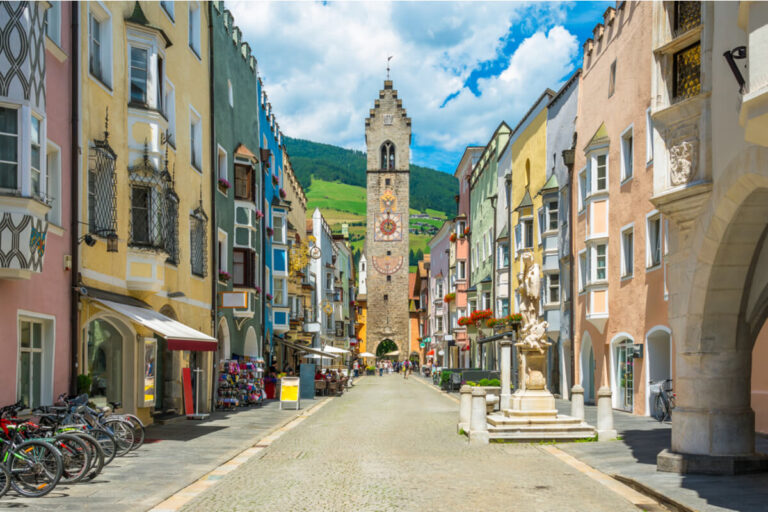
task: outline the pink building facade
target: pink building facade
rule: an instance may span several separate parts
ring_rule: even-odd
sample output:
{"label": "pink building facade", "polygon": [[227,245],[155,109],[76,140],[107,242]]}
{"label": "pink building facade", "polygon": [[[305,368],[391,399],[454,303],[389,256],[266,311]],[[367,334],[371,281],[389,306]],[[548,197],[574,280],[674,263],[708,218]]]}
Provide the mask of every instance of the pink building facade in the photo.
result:
{"label": "pink building facade", "polygon": [[[21,400],[28,406],[51,404],[59,393],[69,392],[71,369],[71,273],[72,263],[70,182],[72,134],[72,60],[71,15],[73,3],[55,2],[47,9],[48,23],[45,29],[46,3],[9,2],[12,13],[6,23],[18,22],[25,33],[20,36],[34,46],[18,64],[29,85],[26,89],[18,78],[12,80],[5,91],[1,91],[4,147],[0,160],[5,162],[0,180],[0,294],[2,298],[0,351],[5,355],[0,363],[0,404],[5,405]],[[9,139],[16,143],[16,152],[6,153]],[[3,48],[4,58],[12,62],[8,48]],[[44,56],[44,64],[36,59]]]}
{"label": "pink building facade", "polygon": [[650,415],[655,403],[654,382],[671,378],[674,372],[672,339],[668,319],[668,293],[665,283],[667,272],[665,239],[666,221],[650,201],[653,194],[653,149],[650,110],[651,41],[652,3],[632,1],[619,4],[619,9],[608,8],[584,46],[584,68],[579,90],[579,111],[576,123],[577,140],[574,161],[574,188],[571,217],[574,223],[573,250],[575,264],[574,331],[575,383],[584,386],[586,401],[593,401],[599,388],[608,386],[612,392],[613,407],[640,415]]}

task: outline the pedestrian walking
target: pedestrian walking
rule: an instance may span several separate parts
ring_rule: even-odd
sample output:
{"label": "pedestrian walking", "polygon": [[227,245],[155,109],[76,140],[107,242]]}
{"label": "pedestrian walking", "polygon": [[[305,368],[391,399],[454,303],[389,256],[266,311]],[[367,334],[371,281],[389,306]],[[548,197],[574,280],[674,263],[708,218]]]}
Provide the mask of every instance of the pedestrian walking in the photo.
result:
{"label": "pedestrian walking", "polygon": [[382,362],[377,362],[377,364],[379,371],[379,376],[382,377],[383,375],[384,366]]}

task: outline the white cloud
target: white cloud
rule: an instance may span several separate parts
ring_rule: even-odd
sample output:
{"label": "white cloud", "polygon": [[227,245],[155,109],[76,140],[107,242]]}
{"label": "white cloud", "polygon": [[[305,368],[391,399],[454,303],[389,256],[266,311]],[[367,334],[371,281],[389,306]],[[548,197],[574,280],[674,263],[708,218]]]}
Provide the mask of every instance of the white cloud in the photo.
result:
{"label": "white cloud", "polygon": [[[425,147],[454,152],[471,143],[484,143],[502,119],[513,125],[546,87],[554,87],[572,68],[578,49],[576,38],[560,25],[545,32],[537,32],[524,39],[510,57],[508,64],[500,76],[478,80],[479,97],[462,87],[472,70],[481,63],[501,57],[502,41],[514,23],[522,33],[531,33],[531,21],[561,22],[563,11],[557,6],[534,7],[518,3],[349,2],[329,3],[240,2],[227,4],[259,61],[259,69],[282,130],[286,135],[360,149],[364,149],[364,121],[383,83],[387,55],[394,55],[391,77],[413,122],[414,144],[421,148],[413,160],[427,166]],[[459,94],[440,109],[445,98],[459,90]]]}

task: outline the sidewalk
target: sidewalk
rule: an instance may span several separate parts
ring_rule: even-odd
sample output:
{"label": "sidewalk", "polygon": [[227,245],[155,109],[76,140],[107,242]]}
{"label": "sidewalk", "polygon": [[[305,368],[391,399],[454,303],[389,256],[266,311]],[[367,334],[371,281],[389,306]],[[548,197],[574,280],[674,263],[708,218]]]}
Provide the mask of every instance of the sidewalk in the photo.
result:
{"label": "sidewalk", "polygon": [[184,420],[166,425],[152,425],[146,428],[146,443],[140,449],[114,461],[92,482],[67,486],[59,485],[46,497],[35,499],[21,498],[12,491],[0,500],[0,510],[15,509],[68,511],[97,510],[124,511],[147,510],[231,459],[269,434],[327,399],[302,401],[302,410],[280,410],[278,401],[271,401],[259,408],[214,413],[205,421]]}
{"label": "sidewalk", "polygon": [[[630,479],[667,497],[687,509],[705,512],[739,511],[744,512],[764,512],[768,507],[768,474],[729,476],[683,475],[656,471],[656,455],[662,450],[671,446],[671,425],[668,421],[662,424],[652,418],[632,415],[624,412],[614,411],[615,427],[622,439],[618,441],[599,443],[558,443],[556,447],[598,470],[611,476],[616,475]],[[597,407],[586,405],[585,410],[586,422],[596,426],[597,416]],[[564,414],[570,414],[570,401],[557,400],[558,410]],[[768,452],[768,440],[759,436],[756,445],[757,451]]]}

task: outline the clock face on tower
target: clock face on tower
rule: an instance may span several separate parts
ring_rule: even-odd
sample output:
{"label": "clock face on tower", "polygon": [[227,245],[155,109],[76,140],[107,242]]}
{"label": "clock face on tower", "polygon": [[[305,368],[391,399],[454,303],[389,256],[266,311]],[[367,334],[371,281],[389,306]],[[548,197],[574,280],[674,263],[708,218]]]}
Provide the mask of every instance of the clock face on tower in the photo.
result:
{"label": "clock face on tower", "polygon": [[395,273],[402,268],[404,259],[402,256],[391,256],[381,256],[380,257],[372,256],[372,263],[374,268],[380,273],[386,275],[390,275]]}
{"label": "clock face on tower", "polygon": [[401,214],[385,213],[386,214],[375,215],[375,227],[374,236],[375,241],[398,241],[402,239],[402,229]]}

